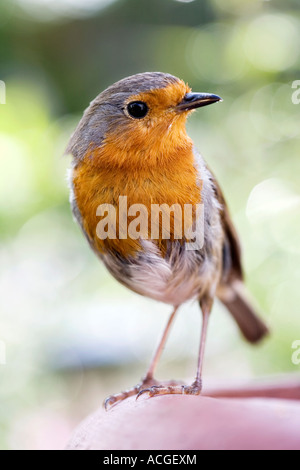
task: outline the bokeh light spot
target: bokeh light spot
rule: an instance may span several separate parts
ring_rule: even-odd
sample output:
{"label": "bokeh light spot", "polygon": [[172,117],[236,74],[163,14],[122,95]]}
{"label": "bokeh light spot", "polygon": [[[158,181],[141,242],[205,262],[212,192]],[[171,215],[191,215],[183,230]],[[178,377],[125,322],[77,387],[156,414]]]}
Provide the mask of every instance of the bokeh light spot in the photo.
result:
{"label": "bokeh light spot", "polygon": [[239,79],[245,73],[245,61],[240,46],[240,29],[231,27],[226,24],[217,23],[207,26],[192,36],[188,44],[188,52],[191,58],[195,72],[210,82],[217,83],[227,83]]}
{"label": "bokeh light spot", "polygon": [[258,17],[250,24],[246,32],[244,45],[247,57],[254,66],[261,70],[274,72],[284,70],[292,66],[296,62],[299,57],[300,52],[299,47],[299,24],[292,18],[287,15],[275,14],[269,14]]}
{"label": "bokeh light spot", "polygon": [[295,192],[286,182],[280,179],[272,178],[259,183],[252,191],[248,200],[247,207],[247,214],[248,218],[252,224],[259,224],[263,226],[267,226],[276,244],[281,250],[293,253],[300,253],[300,247],[299,243],[300,235],[300,220],[299,216],[300,210],[300,193]]}
{"label": "bokeh light spot", "polygon": [[275,82],[256,91],[253,95],[252,102],[250,108],[250,117],[253,125],[257,132],[266,139],[277,141],[288,138],[296,137],[300,133],[299,122],[299,107],[293,104],[291,98],[293,91],[289,82],[284,84]]}

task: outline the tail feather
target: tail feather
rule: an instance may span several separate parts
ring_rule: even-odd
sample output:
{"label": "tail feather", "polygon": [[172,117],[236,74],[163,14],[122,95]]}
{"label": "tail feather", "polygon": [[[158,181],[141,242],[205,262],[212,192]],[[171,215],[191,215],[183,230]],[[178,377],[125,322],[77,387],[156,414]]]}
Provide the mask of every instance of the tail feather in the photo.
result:
{"label": "tail feather", "polygon": [[265,323],[259,318],[247,297],[243,284],[239,281],[235,281],[231,285],[221,289],[218,293],[218,297],[227,308],[237,323],[244,337],[251,343],[256,343],[263,339],[269,332],[269,330]]}

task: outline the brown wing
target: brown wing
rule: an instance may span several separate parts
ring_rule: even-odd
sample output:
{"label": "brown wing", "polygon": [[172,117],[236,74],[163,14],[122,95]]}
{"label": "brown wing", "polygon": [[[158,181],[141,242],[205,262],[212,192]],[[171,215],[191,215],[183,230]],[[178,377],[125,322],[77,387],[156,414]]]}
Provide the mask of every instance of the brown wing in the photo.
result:
{"label": "brown wing", "polygon": [[221,212],[221,218],[225,236],[223,248],[223,274],[222,279],[224,283],[230,283],[236,279],[243,280],[243,271],[241,261],[241,249],[238,235],[231,219],[229,211],[221,189],[216,179],[210,169],[216,196],[222,207]]}
{"label": "brown wing", "polygon": [[258,342],[268,334],[268,329],[264,322],[260,319],[248,298],[243,283],[243,272],[241,262],[241,250],[238,236],[230,216],[228,208],[221,190],[214,176],[212,174],[212,180],[217,198],[222,207],[221,211],[222,223],[225,235],[223,249],[223,270],[220,288],[218,290],[217,295],[227,308],[237,323],[242,333],[247,340],[253,343]]}

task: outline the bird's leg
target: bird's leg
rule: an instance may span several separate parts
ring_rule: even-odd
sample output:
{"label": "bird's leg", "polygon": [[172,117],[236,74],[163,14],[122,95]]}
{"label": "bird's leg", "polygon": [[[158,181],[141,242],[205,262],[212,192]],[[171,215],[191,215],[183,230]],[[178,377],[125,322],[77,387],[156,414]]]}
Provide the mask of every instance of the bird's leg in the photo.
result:
{"label": "bird's leg", "polygon": [[206,298],[200,301],[200,305],[203,319],[202,324],[200,344],[198,357],[197,372],[195,380],[191,387],[199,388],[201,393],[202,387],[202,373],[203,369],[204,357],[206,343],[208,324],[208,322],[213,302],[210,298],[208,299]]}
{"label": "bird's leg", "polygon": [[112,395],[106,398],[104,402],[104,406],[106,410],[111,406],[131,396],[137,395],[141,390],[148,389],[154,386],[158,386],[158,382],[153,378],[154,372],[156,368],[164,348],[169,332],[177,311],[178,307],[175,307],[172,313],[169,318],[168,322],[164,330],[164,332],[156,349],[153,357],[147,372],[141,382],[132,388],[118,394]]}
{"label": "bird's leg", "polygon": [[158,347],[156,349],[153,357],[147,372],[143,380],[147,382],[153,380],[153,376],[158,363],[164,348],[169,332],[177,311],[178,307],[175,307],[172,313],[169,318],[169,319],[162,336],[159,343]]}
{"label": "bird's leg", "polygon": [[174,385],[170,384],[166,385],[154,385],[148,388],[143,388],[138,392],[137,397],[138,399],[142,394],[147,393],[151,397],[159,395],[177,394],[200,395],[202,388],[202,375],[204,356],[206,340],[207,333],[208,321],[212,307],[212,300],[205,298],[200,301],[203,319],[201,331],[201,335],[199,351],[196,377],[194,381],[190,386],[184,385]]}

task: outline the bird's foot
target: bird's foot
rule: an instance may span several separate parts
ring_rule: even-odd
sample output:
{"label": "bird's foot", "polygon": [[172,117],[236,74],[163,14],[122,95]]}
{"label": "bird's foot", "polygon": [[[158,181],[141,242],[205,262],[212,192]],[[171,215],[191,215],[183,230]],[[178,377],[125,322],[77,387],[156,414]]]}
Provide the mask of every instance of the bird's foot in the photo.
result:
{"label": "bird's foot", "polygon": [[201,381],[195,381],[192,385],[188,386],[189,385],[171,384],[173,383],[167,384],[162,384],[154,385],[150,387],[146,388],[142,388],[137,394],[136,400],[142,395],[147,393],[150,398],[155,396],[172,394],[201,395],[202,385]]}
{"label": "bird's foot", "polygon": [[[156,379],[152,378],[146,376],[140,383],[133,387],[127,390],[114,395],[111,395],[106,398],[103,405],[106,411],[113,406],[119,403],[129,397],[137,395],[137,399],[142,393],[149,391],[153,389],[165,389],[170,387],[174,388],[178,387],[179,388],[183,386],[180,382],[172,381],[164,383],[159,383]],[[167,392],[170,393],[177,393],[175,392]]]}
{"label": "bird's foot", "polygon": [[159,384],[158,383],[154,378],[145,376],[147,377],[143,378],[141,382],[133,387],[125,391],[123,391],[117,394],[108,396],[105,400],[104,402],[104,406],[107,412],[107,410],[114,405],[115,405],[129,397],[137,395],[142,389],[149,388],[150,388]]}

